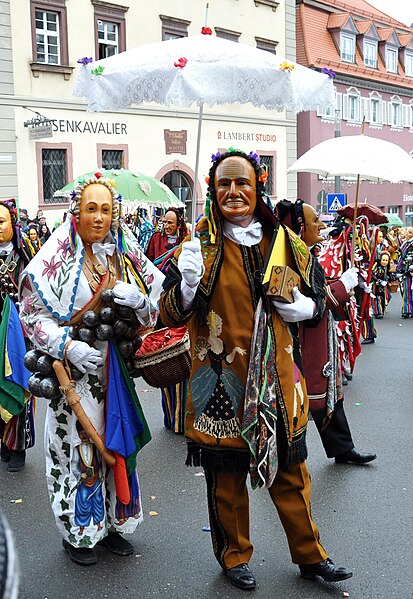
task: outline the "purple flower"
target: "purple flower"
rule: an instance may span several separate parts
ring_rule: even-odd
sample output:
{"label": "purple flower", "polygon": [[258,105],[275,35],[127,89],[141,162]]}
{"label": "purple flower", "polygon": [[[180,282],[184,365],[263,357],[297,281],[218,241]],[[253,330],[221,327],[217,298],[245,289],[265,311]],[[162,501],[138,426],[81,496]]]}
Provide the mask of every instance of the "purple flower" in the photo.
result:
{"label": "purple flower", "polygon": [[91,57],[84,57],[77,60],[77,63],[82,64],[85,66],[89,63],[93,62],[93,58]]}
{"label": "purple flower", "polygon": [[62,264],[62,260],[55,263],[55,256],[52,256],[50,262],[43,260],[45,267],[42,273],[42,276],[47,275],[48,281],[50,281],[51,276],[54,280],[56,276],[59,268]]}
{"label": "purple flower", "polygon": [[328,75],[330,78],[334,79],[336,76],[336,74],[334,70],[324,67],[321,69],[321,73]]}
{"label": "purple flower", "polygon": [[260,160],[260,156],[258,154],[251,151],[249,154],[250,157],[259,164],[261,159]]}
{"label": "purple flower", "polygon": [[214,162],[218,160],[221,156],[221,152],[220,154],[219,150],[216,154],[212,154],[211,159],[212,162]]}

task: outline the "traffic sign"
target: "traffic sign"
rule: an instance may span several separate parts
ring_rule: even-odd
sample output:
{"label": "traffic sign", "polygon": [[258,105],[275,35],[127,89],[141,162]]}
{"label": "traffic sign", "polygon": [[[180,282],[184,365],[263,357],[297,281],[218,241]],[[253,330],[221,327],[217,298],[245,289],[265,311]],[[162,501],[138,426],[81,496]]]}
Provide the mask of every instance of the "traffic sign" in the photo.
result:
{"label": "traffic sign", "polygon": [[347,204],[347,194],[343,193],[331,193],[327,195],[327,211],[330,213],[335,212]]}

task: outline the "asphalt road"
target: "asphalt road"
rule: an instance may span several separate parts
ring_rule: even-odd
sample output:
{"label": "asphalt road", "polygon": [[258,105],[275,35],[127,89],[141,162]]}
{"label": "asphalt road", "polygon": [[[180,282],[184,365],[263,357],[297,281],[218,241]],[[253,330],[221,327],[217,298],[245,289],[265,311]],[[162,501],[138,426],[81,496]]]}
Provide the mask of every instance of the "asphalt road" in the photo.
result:
{"label": "asphalt road", "polygon": [[19,473],[8,473],[4,464],[0,464],[0,503],[13,530],[21,566],[20,599],[81,599],[166,597],[172,599],[234,598],[247,595],[267,599],[311,599],[349,597],[353,599],[413,599],[412,495],[413,491],[411,462],[413,421],[412,366],[413,320],[400,320],[400,296],[395,296],[384,320],[377,321],[378,339],[374,345],[363,346],[363,353],[358,360],[353,381],[346,388],[346,411],[357,448],[376,451],[379,459],[367,466],[336,465],[326,458],[314,424],[310,422],[308,440],[310,456],[308,462],[313,484],[312,511],[324,545],[335,562],[353,569],[353,579],[335,584],[302,580],[296,567],[291,562],[283,531],[266,490],[251,492],[251,532],[255,550],[250,564],[258,580],[258,588],[250,593],[230,586],[212,555],[210,534],[202,529],[208,525],[204,477],[195,475],[201,470],[185,467],[185,444],[183,438],[163,428],[159,391],[146,387],[142,379],[136,383],[154,440],[140,453],[140,476],[145,516],[144,522],[131,537],[135,549],[134,556],[118,558],[99,548],[97,566],[83,568],[72,563],[63,549],[49,503],[44,476],[43,429],[45,406],[42,400],[37,403],[37,445],[28,452],[26,469]]}

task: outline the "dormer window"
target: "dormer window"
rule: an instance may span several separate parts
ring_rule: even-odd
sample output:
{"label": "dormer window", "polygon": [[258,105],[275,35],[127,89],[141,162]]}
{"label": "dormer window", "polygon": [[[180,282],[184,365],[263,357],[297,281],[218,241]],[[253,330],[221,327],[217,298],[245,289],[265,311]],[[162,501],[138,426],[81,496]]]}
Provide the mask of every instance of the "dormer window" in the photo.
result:
{"label": "dormer window", "polygon": [[347,33],[340,33],[340,53],[342,61],[346,62],[355,63],[355,36]]}
{"label": "dormer window", "polygon": [[398,52],[397,48],[386,46],[386,68],[387,72],[393,73],[397,73],[398,53]]}
{"label": "dormer window", "polygon": [[405,55],[405,72],[406,76],[411,77],[413,77],[413,52],[407,52],[406,50]]}
{"label": "dormer window", "polygon": [[378,47],[376,42],[369,40],[364,39],[363,48],[364,64],[369,67],[373,68],[377,68],[377,49]]}

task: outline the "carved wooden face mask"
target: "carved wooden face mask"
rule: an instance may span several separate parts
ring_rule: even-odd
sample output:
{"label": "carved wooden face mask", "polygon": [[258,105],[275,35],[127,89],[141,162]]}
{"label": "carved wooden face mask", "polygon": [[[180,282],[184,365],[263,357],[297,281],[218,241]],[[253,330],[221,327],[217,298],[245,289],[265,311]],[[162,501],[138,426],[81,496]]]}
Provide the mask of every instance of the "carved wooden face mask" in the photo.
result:
{"label": "carved wooden face mask", "polygon": [[6,206],[0,206],[0,243],[6,243],[11,241],[13,237],[13,228],[10,213]]}
{"label": "carved wooden face mask", "polygon": [[78,232],[83,242],[87,244],[92,244],[96,242],[101,242],[106,236],[110,230],[112,219],[112,196],[108,188],[101,184],[92,183],[85,188],[82,193],[80,205],[79,219],[77,227]]}
{"label": "carved wooden face mask", "polygon": [[250,221],[256,206],[256,177],[254,169],[250,162],[242,157],[238,156],[225,158],[218,166],[215,173],[215,186],[217,202],[220,211],[223,217],[231,223],[243,226],[246,221]]}

